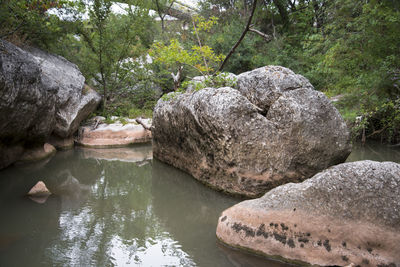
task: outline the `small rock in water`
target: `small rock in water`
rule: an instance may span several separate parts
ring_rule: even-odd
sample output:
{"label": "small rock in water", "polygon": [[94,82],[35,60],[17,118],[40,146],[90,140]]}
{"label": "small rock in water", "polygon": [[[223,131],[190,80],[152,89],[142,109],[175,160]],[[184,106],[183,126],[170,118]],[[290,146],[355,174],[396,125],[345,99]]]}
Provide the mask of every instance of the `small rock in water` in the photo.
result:
{"label": "small rock in water", "polygon": [[52,194],[46,186],[44,182],[40,181],[36,183],[36,185],[32,187],[28,193],[28,196],[38,198],[42,198],[46,197],[46,200],[48,196]]}

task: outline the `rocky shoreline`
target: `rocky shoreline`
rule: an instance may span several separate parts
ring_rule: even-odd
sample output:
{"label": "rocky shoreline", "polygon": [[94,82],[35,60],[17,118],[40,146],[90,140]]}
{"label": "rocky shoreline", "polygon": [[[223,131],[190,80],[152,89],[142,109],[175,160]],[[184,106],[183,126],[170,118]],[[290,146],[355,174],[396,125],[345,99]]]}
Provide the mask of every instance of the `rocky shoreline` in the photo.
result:
{"label": "rocky shoreline", "polygon": [[[389,162],[360,161],[342,164],[351,152],[350,135],[345,122],[331,102],[323,93],[316,91],[306,78],[280,66],[267,66],[237,75],[236,87],[192,89],[183,94],[173,93],[158,101],[152,119],[106,118],[97,116],[82,123],[97,107],[102,98],[85,84],[85,79],[77,67],[63,58],[32,48],[22,49],[0,39],[1,52],[0,71],[1,88],[0,117],[0,169],[14,164],[23,164],[48,159],[59,150],[71,149],[76,145],[88,148],[84,157],[140,163],[144,154],[130,149],[111,149],[117,147],[128,147],[134,144],[153,142],[153,153],[146,153],[144,165],[154,156],[158,159],[191,174],[194,178],[216,190],[255,199],[243,201],[223,212],[219,218],[216,233],[218,239],[227,245],[270,257],[276,257],[295,263],[325,266],[400,266],[400,164]],[[38,188],[29,193],[33,195],[41,190],[48,193],[44,184],[39,183]],[[77,183],[71,178],[71,184]]]}

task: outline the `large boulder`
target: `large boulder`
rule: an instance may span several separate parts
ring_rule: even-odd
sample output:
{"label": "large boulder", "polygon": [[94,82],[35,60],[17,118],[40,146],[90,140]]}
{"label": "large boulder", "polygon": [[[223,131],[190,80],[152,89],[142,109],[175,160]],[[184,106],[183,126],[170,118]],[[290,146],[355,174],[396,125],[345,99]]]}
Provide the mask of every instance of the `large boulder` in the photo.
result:
{"label": "large boulder", "polygon": [[[258,82],[263,89],[256,89],[268,95],[269,90],[279,91],[273,100],[264,99],[267,104],[256,101],[255,93],[247,98],[240,80],[246,74],[240,74],[239,79],[239,90],[228,88],[208,88],[192,93],[179,94],[173,93],[159,100],[153,114],[153,149],[155,157],[191,174],[197,179],[219,190],[251,197],[259,196],[274,187],[289,182],[299,182],[330,166],[343,162],[350,152],[349,133],[344,121],[338,112],[323,93],[315,91],[305,78],[294,74],[280,81],[274,79],[273,88],[267,86],[268,82],[262,80]],[[303,81],[303,86],[285,86],[294,80]],[[284,68],[284,72],[293,73]],[[284,76],[278,73],[273,75]]]}
{"label": "large boulder", "polygon": [[[16,151],[11,148],[21,145],[37,143],[42,144],[52,133],[62,138],[68,138],[76,131],[81,121],[97,108],[101,98],[97,93],[84,87],[84,78],[75,64],[71,63],[59,56],[54,55],[32,48],[21,49],[6,41],[0,40],[0,142],[5,151]],[[5,166],[15,160],[9,161],[0,165]]]}
{"label": "large boulder", "polygon": [[80,122],[96,109],[101,99],[99,94],[85,85],[85,79],[76,65],[68,61],[64,58],[60,56],[50,54],[35,48],[28,48],[28,51],[33,55],[41,69],[41,78],[44,85],[48,88],[53,88],[52,90],[56,92],[55,105],[55,123],[53,131],[55,134],[63,138],[69,137],[78,129]]}
{"label": "large boulder", "polygon": [[[88,125],[80,127],[78,136],[76,143],[79,145],[87,147],[99,148],[122,147],[140,143],[146,143],[151,142],[151,130],[146,129],[140,124],[137,123],[136,119],[124,119],[115,117],[116,121],[110,124],[103,123],[96,120],[95,125]],[[147,129],[151,124],[151,119],[144,119],[140,121],[144,123]]]}
{"label": "large boulder", "polygon": [[232,246],[271,256],[278,256],[290,260],[325,266],[400,266],[400,165],[392,162],[359,161],[361,162],[345,163],[330,168],[301,183],[296,184],[291,183],[275,188],[258,199],[244,201],[224,211],[219,219],[217,230],[217,236],[223,242]]}

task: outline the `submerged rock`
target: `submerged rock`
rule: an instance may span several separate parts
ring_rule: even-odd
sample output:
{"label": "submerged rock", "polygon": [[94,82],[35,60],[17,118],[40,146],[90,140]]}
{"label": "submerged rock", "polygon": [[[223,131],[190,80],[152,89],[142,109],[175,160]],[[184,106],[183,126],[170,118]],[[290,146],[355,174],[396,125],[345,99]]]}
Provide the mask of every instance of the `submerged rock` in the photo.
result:
{"label": "submerged rock", "polygon": [[217,229],[217,237],[223,242],[232,246],[271,256],[277,256],[296,261],[325,266],[342,266],[352,264],[362,266],[398,266],[400,259],[400,164],[389,162],[359,161],[361,162],[345,163],[330,168],[301,183],[296,184],[290,183],[273,189],[259,199],[244,201],[224,211],[219,219]]}
{"label": "submerged rock", "polygon": [[[134,119],[125,119],[123,123],[119,121],[109,124],[101,123],[101,120],[96,120],[95,126],[82,126],[79,130],[79,135],[76,143],[82,146],[89,147],[103,148],[110,147],[121,147],[139,143],[144,143],[151,142],[151,131],[147,130],[141,125],[137,123]],[[147,125],[151,125],[151,120],[147,120],[143,119],[143,123]]]}
{"label": "submerged rock", "polygon": [[153,149],[155,157],[191,174],[197,179],[219,190],[251,197],[259,196],[274,187],[289,182],[299,182],[330,166],[345,161],[351,150],[347,126],[337,110],[323,93],[315,91],[305,78],[281,67],[265,67],[264,70],[274,69],[273,72],[259,70],[239,75],[238,82],[239,90],[228,88],[208,88],[192,93],[180,94],[172,93],[169,100],[159,100],[153,114]]}
{"label": "submerged rock", "polygon": [[95,110],[100,101],[100,96],[92,90],[84,87],[84,78],[76,65],[59,56],[54,55],[32,48],[21,49],[6,41],[0,40],[0,145],[8,148],[3,151],[12,153],[2,157],[8,159],[0,162],[0,167],[5,167],[18,159],[11,148],[17,146],[30,146],[36,144],[43,144],[52,133],[62,138],[69,138],[77,129],[80,122]]}

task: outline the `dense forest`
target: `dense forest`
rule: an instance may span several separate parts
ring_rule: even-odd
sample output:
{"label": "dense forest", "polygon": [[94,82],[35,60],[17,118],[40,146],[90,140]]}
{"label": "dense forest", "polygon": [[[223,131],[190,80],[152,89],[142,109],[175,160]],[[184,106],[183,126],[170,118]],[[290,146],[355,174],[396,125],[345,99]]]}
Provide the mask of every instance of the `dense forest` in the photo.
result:
{"label": "dense forest", "polygon": [[191,78],[201,75],[210,77],[199,87],[225,85],[234,86],[235,81],[218,72],[231,72],[237,74],[266,65],[282,65],[307,77],[317,90],[321,91],[331,98],[352,129],[353,136],[360,139],[373,138],[392,143],[400,143],[400,2],[396,0],[366,0],[360,1],[342,0],[202,0],[191,6],[175,0],[123,0],[119,1],[91,0],[2,0],[0,10],[0,37],[20,46],[36,46],[52,53],[61,55],[78,66],[86,78],[86,83],[103,95],[102,108],[97,112],[105,117],[118,116],[135,117],[141,115],[150,116],[157,101],[163,94],[173,91],[182,92],[190,83]]}

